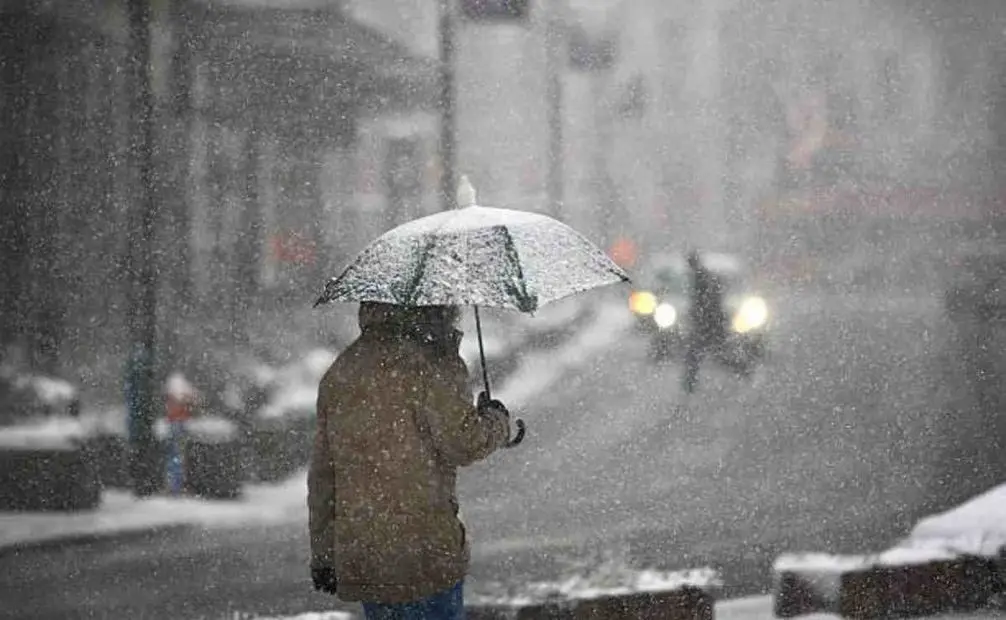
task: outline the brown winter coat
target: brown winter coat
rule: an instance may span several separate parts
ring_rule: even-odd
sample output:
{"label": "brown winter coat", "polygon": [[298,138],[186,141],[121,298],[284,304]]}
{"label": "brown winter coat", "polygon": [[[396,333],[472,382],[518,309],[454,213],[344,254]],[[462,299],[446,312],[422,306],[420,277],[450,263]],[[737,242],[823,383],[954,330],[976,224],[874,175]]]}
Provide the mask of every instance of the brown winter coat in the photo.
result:
{"label": "brown winter coat", "polygon": [[395,603],[421,599],[454,586],[467,572],[470,552],[456,497],[456,470],[486,457],[507,440],[510,425],[502,414],[478,414],[471,397],[466,366],[456,351],[434,354],[416,338],[403,336],[400,324],[402,310],[386,305],[377,310],[363,306],[360,315],[361,336],[339,356],[320,383],[317,408],[318,420],[308,481],[312,567],[334,567],[340,600]]}

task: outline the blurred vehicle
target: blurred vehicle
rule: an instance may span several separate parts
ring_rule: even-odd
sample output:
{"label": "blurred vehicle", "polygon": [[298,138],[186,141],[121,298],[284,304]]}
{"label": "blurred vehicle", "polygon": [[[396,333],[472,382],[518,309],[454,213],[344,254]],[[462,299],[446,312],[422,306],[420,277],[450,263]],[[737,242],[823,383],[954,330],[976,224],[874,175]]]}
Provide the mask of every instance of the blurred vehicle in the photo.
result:
{"label": "blurred vehicle", "polygon": [[[692,297],[690,272],[685,256],[680,254],[662,254],[651,257],[635,281],[637,286],[629,295],[629,308],[635,318],[635,329],[649,339],[650,353],[655,361],[684,358],[691,330],[689,322],[689,310]],[[717,280],[724,295],[723,303],[729,322],[725,343],[710,354],[712,359],[744,376],[750,375],[766,355],[770,315],[767,301],[754,290],[748,270],[738,257],[727,254],[703,252],[701,256],[703,263]]]}

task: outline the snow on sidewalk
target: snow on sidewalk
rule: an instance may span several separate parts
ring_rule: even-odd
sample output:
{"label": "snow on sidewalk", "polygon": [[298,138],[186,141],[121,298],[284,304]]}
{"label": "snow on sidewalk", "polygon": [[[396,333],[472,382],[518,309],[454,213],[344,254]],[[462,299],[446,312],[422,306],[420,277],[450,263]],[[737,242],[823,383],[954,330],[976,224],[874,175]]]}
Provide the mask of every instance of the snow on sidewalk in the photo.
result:
{"label": "snow on sidewalk", "polygon": [[243,499],[235,501],[217,501],[192,498],[155,497],[139,499],[125,492],[110,491],[105,493],[102,506],[96,510],[71,514],[51,513],[0,513],[0,548],[68,538],[97,536],[105,537],[176,526],[197,526],[205,528],[238,527],[246,525],[280,523],[301,517],[306,513],[306,472],[281,483],[273,485],[255,485],[247,487]]}

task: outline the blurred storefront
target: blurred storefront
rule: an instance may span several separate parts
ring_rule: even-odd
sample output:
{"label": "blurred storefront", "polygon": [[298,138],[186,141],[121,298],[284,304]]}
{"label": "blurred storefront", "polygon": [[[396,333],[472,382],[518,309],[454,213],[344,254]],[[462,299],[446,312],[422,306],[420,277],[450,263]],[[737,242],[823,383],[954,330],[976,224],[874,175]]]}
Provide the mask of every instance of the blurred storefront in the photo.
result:
{"label": "blurred storefront", "polygon": [[[288,2],[225,0],[155,0],[150,3],[151,73],[156,131],[154,152],[160,321],[174,320],[165,333],[191,328],[184,320],[209,304],[219,316],[221,300],[230,301],[231,319],[241,320],[241,309],[262,289],[311,286],[356,248],[359,173],[365,158],[359,127],[376,119],[430,109],[436,101],[437,65],[340,12],[339,3],[317,2],[313,8],[291,8]],[[130,255],[135,252],[141,205],[132,136],[137,129],[131,105],[137,89],[129,70],[136,40],[130,38],[127,0],[18,1],[0,3],[0,50],[4,83],[0,129],[4,147],[0,160],[3,254],[3,324],[0,347],[23,344],[37,366],[95,365],[99,350],[112,352],[125,343],[122,329],[130,299]],[[417,171],[401,172],[410,150],[398,149],[393,184],[399,199],[413,189],[407,179],[426,172],[428,162],[409,162]]]}
{"label": "blurred storefront", "polygon": [[[436,95],[436,66],[333,8],[289,9],[247,2],[211,3],[189,0],[187,35],[192,42],[195,115],[191,127],[193,146],[193,217],[206,224],[194,227],[197,286],[204,294],[229,277],[246,286],[245,296],[253,296],[260,286],[301,288],[316,284],[355,252],[359,214],[355,191],[362,162],[359,126],[373,118],[432,106]],[[411,178],[421,174],[422,161],[401,161],[405,155],[394,155],[391,161],[380,163],[382,177]],[[237,274],[214,273],[225,265],[236,265]],[[384,193],[391,196],[404,191],[397,182]]]}

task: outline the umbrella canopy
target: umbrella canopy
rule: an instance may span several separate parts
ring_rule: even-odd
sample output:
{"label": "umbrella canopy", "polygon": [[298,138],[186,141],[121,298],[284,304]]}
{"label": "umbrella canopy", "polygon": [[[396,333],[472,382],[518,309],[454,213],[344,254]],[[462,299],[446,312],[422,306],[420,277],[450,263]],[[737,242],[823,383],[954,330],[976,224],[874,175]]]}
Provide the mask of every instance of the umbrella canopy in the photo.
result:
{"label": "umbrella canopy", "polygon": [[550,217],[536,213],[475,205],[472,191],[469,206],[420,218],[393,229],[380,237],[364,250],[342,274],[329,280],[316,305],[333,301],[352,302],[372,301],[411,306],[444,305],[469,305],[510,309],[531,313],[546,304],[583,291],[629,280],[629,276],[599,249],[574,229]]}
{"label": "umbrella canopy", "polygon": [[[546,304],[580,292],[606,285],[629,281],[628,275],[591,242],[567,225],[544,215],[516,210],[477,206],[474,188],[463,176],[458,193],[459,208],[418,219],[392,229],[370,244],[340,275],[329,280],[315,306],[331,302],[377,302],[408,306],[474,305],[485,393],[489,396],[490,388],[484,352],[479,306],[506,308],[532,313]],[[525,424],[517,419],[517,436],[507,444],[511,447],[520,444],[525,434]]]}

